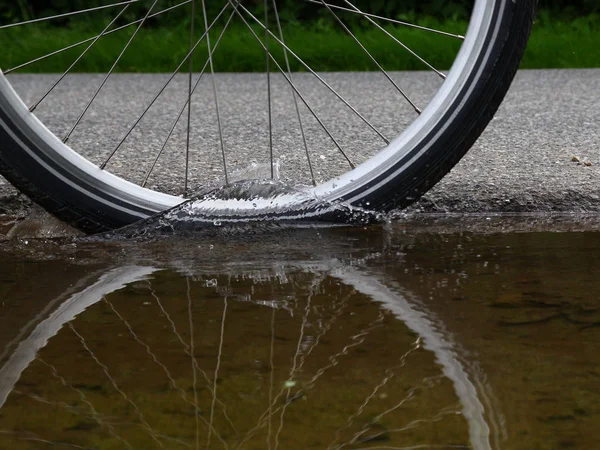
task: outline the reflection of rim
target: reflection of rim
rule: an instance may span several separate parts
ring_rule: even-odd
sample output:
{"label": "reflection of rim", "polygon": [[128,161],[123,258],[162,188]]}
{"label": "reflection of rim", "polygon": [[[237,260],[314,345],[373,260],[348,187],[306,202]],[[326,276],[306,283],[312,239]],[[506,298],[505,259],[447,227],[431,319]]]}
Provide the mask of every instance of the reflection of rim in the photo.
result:
{"label": "reflection of rim", "polygon": [[[462,413],[468,423],[471,446],[476,450],[492,449],[489,441],[490,429],[485,418],[485,410],[475,386],[454,350],[455,344],[439,330],[425,311],[415,308],[405,296],[391,290],[372,276],[367,276],[356,269],[344,266],[338,267],[325,265],[319,268],[354,288],[359,292],[382,304],[384,308],[390,311],[410,329],[419,335],[424,343],[424,348],[434,353],[438,362],[443,368],[444,375],[452,381],[455,392],[462,405]],[[23,372],[35,358],[37,354],[60,329],[92,305],[102,300],[106,295],[123,288],[132,283],[146,279],[153,273],[162,270],[152,267],[128,266],[108,271],[90,286],[72,295],[44,320],[38,324],[28,337],[19,344],[0,370],[0,410]],[[305,271],[316,271],[315,265],[311,264]]]}
{"label": "reflection of rim", "polygon": [[71,296],[43,321],[39,323],[27,338],[21,342],[0,370],[0,409],[4,405],[5,401],[19,379],[22,373],[35,358],[37,353],[46,345],[48,341],[58,333],[60,329],[89,307],[98,302],[105,296],[124,287],[128,284],[145,279],[149,275],[158,269],[150,267],[129,266],[112,270],[104,275],[94,284]]}
{"label": "reflection of rim", "polygon": [[435,323],[429,318],[423,310],[417,310],[404,296],[392,291],[381,283],[374,277],[368,277],[353,268],[345,267],[333,274],[347,284],[352,286],[358,291],[381,303],[383,307],[389,310],[409,328],[416,333],[423,339],[424,347],[434,353],[438,362],[442,365],[444,375],[453,382],[454,390],[462,405],[462,413],[469,425],[470,443],[475,450],[491,449],[489,439],[490,429],[484,416],[485,412],[483,405],[479,399],[477,389],[454,351],[455,344],[435,327]]}

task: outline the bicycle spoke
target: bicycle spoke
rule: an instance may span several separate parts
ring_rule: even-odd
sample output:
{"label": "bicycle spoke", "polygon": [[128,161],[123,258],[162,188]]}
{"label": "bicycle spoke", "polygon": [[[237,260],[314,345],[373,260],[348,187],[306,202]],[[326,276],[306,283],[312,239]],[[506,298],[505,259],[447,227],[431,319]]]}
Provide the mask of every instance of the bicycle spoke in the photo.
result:
{"label": "bicycle spoke", "polygon": [[[332,141],[349,164],[352,169],[356,167],[344,151],[339,143],[322,121],[310,106],[304,97],[299,91],[292,81],[290,80],[285,72],[271,53],[267,52],[271,60],[276,66],[286,80],[294,90],[307,108]],[[263,48],[266,52],[267,48],[252,28],[245,18],[237,9],[236,11],[251,33],[257,41]],[[241,8],[247,11],[241,4]]]}
{"label": "bicycle spoke", "polygon": [[[367,427],[363,427],[363,429],[356,433],[353,438],[344,443],[340,444],[335,447],[330,448],[334,450],[340,450],[350,445],[354,445],[364,443],[368,440],[371,441],[376,439],[384,435],[390,435],[394,433],[401,433],[416,428],[424,423],[428,423],[433,424],[442,420],[447,416],[452,415],[461,414],[461,411],[451,408],[446,408],[439,413],[431,418],[413,420],[406,425],[400,428],[391,429],[376,433],[377,434],[372,434],[365,438],[361,437],[370,429]],[[463,446],[446,447],[441,448],[470,448]],[[421,448],[432,448],[429,446],[421,446]]]}
{"label": "bicycle spoke", "polygon": [[[191,101],[192,89],[193,63],[193,53],[189,59],[189,72],[188,85],[187,122],[186,145],[185,177],[184,188],[184,196],[187,196],[188,188],[189,162],[190,141],[191,125],[191,109],[192,105]],[[191,9],[190,40],[190,50],[193,48],[195,31],[194,29],[196,6],[195,0],[193,0]]]}
{"label": "bicycle spoke", "polygon": [[[338,314],[333,315],[325,326],[326,330],[320,333],[307,352],[303,354],[303,359],[297,366],[297,359],[299,355],[304,331],[308,317],[312,296],[317,292],[312,290],[308,297],[308,302],[305,308],[305,315],[301,329],[301,335],[298,341],[293,361],[293,365],[290,371],[288,378],[292,380],[295,373],[300,372],[305,361],[305,357],[309,355],[315,347],[319,345],[320,339],[329,329],[342,312],[338,310]],[[238,446],[239,447],[252,438],[257,431],[263,426],[265,421],[282,409],[282,405],[274,410],[272,409],[286,391],[289,393],[290,389],[284,386],[275,397],[267,409],[259,418],[257,424],[250,430],[246,434]],[[348,296],[341,300],[341,303],[345,303],[349,298]],[[319,279],[313,284],[313,288],[319,283]]]}
{"label": "bicycle spoke", "polygon": [[[313,293],[312,291],[307,297],[304,313],[294,356],[292,361],[292,365],[287,380],[292,381],[296,373],[298,360],[301,350],[301,346],[303,342],[304,338],[305,329],[307,325]],[[275,450],[277,450],[279,446],[279,438],[283,428],[284,418],[287,406],[289,403],[291,391],[291,387],[288,387],[287,389],[285,402],[280,414],[280,423],[275,438]],[[274,403],[271,395],[270,400],[270,408],[268,413],[269,427],[271,426],[271,422],[273,414],[272,409]],[[313,290],[318,283],[313,281]],[[321,277],[319,281],[323,281]]]}
{"label": "bicycle spoke", "polygon": [[[270,350],[269,365],[270,369],[269,390],[269,404],[270,412],[272,411],[273,403],[273,397],[274,375],[275,368],[274,363],[274,353],[275,331],[275,317],[276,309],[277,308],[273,307],[271,317],[271,331]],[[267,446],[268,450],[271,450],[272,419],[271,421],[272,414],[270,414],[269,419],[268,425],[267,442]]]}
{"label": "bicycle spoke", "polygon": [[[348,344],[341,352],[329,358],[330,365],[321,368],[311,380],[308,385],[310,388],[319,377],[329,368],[337,364],[337,360],[336,359],[347,354],[348,353],[348,349],[356,346],[362,344],[369,332],[382,322],[383,317],[381,312],[379,316],[375,321],[370,324],[369,328],[362,330],[359,334],[352,337],[356,342],[352,344]],[[280,413],[280,426],[277,433],[276,444],[279,443],[279,436],[283,428],[284,418],[287,407],[295,397],[302,393],[300,390],[293,395],[291,395],[291,388],[288,388],[285,401]],[[278,444],[275,449],[277,450]]]}
{"label": "bicycle spoke", "polygon": [[113,64],[111,68],[94,94],[92,98],[88,103],[83,111],[75,123],[67,134],[62,141],[66,143],[78,125],[81,121],[88,110],[98,95],[112,73],[116,67],[118,63],[145,22],[158,1],[159,0],[154,0],[152,5],[140,23],[117,58]]}
{"label": "bicycle spoke", "polygon": [[[305,149],[307,159],[313,187],[317,185],[309,152],[303,124],[295,91],[292,88],[291,92],[293,97],[296,112],[298,119],[300,131]],[[285,42],[283,31],[276,2],[276,0],[272,0],[279,35],[282,42]],[[292,73],[287,50],[284,46],[283,50],[286,67],[289,78],[292,80]]]}
{"label": "bicycle spoke", "polygon": [[71,70],[90,50],[99,39],[104,36],[109,29],[128,8],[129,8],[130,4],[127,4],[119,13],[104,29],[78,57],[64,72],[38,101],[34,105],[29,108],[30,112],[33,112],[39,105],[56,87],[67,75]]}
{"label": "bicycle spoke", "polygon": [[208,31],[215,25],[223,13],[227,10],[229,3],[222,8],[222,9],[203,35],[198,39],[191,50],[187,54],[156,95],[131,127],[126,134],[104,162],[100,165],[100,169],[104,169],[108,163],[116,153],[118,150],[140,122],[156,101],[179,72],[182,67],[198,46],[204,39],[208,35]]}
{"label": "bicycle spoke", "polygon": [[332,9],[322,0],[321,2],[327,9],[348,35],[350,35],[353,39],[367,55],[379,69],[383,74],[393,85],[398,91],[407,101],[419,115],[421,111],[401,88],[397,84],[389,75],[376,59],[372,55],[350,29],[346,25]]}
{"label": "bicycle spoke", "polygon": [[194,334],[194,330],[192,308],[191,287],[189,278],[186,276],[186,293],[188,305],[188,317],[190,338],[190,342],[189,346],[190,350],[193,379],[193,386],[194,404],[196,405],[195,416],[195,449],[199,449],[199,416],[197,406],[198,402],[197,387],[197,375],[194,356],[195,352]]}
{"label": "bicycle spoke", "polygon": [[166,365],[159,360],[157,356],[152,350],[149,345],[138,336],[131,325],[117,310],[113,304],[105,296],[103,299],[114,313],[127,329],[129,333],[137,343],[143,347],[148,355],[153,361],[155,364],[159,366],[169,381],[170,386],[179,393],[183,401],[189,405],[195,408],[196,415],[199,409],[195,398],[193,403],[189,400],[186,392],[181,388],[173,377]]}
{"label": "bicycle spoke", "polygon": [[63,409],[68,412],[74,416],[77,416],[87,420],[94,420],[93,414],[86,412],[84,407],[80,406],[74,406],[67,403],[63,401],[54,401],[47,398],[34,393],[24,392],[18,389],[13,389],[11,393],[28,399],[39,403],[46,406],[58,409],[59,408]]}
{"label": "bicycle spoke", "polygon": [[[329,357],[330,364],[320,369],[307,386],[305,390],[310,390],[314,385],[317,380],[324,372],[338,363],[338,358],[347,354],[349,349],[361,344],[372,329],[374,329],[376,324],[384,317],[380,314],[379,318],[369,324],[367,328],[362,329],[359,334],[351,337],[354,343],[346,345],[342,350],[336,354]],[[275,398],[272,405],[259,417],[258,422],[246,435],[237,447],[242,447],[243,444],[252,438],[257,431],[265,425],[265,421],[269,419],[269,414],[275,414],[286,408],[289,403],[303,393],[303,389],[299,389],[293,396],[286,395],[286,402],[273,410],[272,407],[285,392],[290,390],[284,386]],[[314,349],[319,343],[320,338],[329,330],[335,321],[341,314],[341,310],[326,323],[325,330],[320,335],[318,339],[314,342],[307,353],[303,357],[310,355]],[[352,294],[348,294],[340,303],[344,306],[348,306],[346,304],[348,299]],[[297,368],[298,373],[302,369],[305,360],[304,358]]]}
{"label": "bicycle spoke", "polygon": [[355,9],[355,11],[361,14],[372,24],[382,31],[411,54],[437,74],[443,79],[445,79],[446,75],[434,67],[406,45],[384,28],[372,19],[370,17],[366,16],[364,12],[359,9],[348,0],[343,0],[346,4]]}
{"label": "bicycle spoke", "polygon": [[110,435],[120,441],[129,449],[134,450],[130,443],[117,433],[113,425],[108,422],[103,420],[102,417],[82,390],[79,389],[67,382],[65,378],[60,375],[56,367],[37,356],[36,357],[37,360],[52,370],[53,376],[59,380],[63,386],[72,390],[77,394],[81,401],[85,404],[91,415],[91,418],[100,426],[107,429]]}
{"label": "bicycle spoke", "polygon": [[124,5],[129,5],[133,3],[136,3],[141,0],[128,0],[128,1],[111,4],[72,12],[41,18],[24,21],[17,23],[0,26],[0,29],[4,29],[28,24],[41,22],[55,19],[60,18],[68,17],[84,13],[91,12],[108,8]]}
{"label": "bicycle spoke", "polygon": [[[359,11],[328,3],[326,4],[331,8],[336,9],[356,14],[361,14],[362,16],[385,21],[399,25],[413,28],[417,29],[447,36],[462,40],[466,39],[463,35],[455,34],[418,25],[407,22],[385,17],[378,15],[361,12],[357,12]],[[303,0],[303,1],[317,4],[322,5],[322,2],[319,0]]]}
{"label": "bicycle spoke", "polygon": [[[280,413],[279,421],[279,425],[276,433],[275,440],[275,449],[273,450],[278,450],[280,442],[280,436],[284,426],[284,419],[287,407],[291,403],[290,398],[291,389],[289,387],[287,392],[285,401]],[[269,416],[269,422],[271,419]]]}
{"label": "bicycle spoke", "polygon": [[[268,31],[269,35],[274,39],[293,56],[312,74],[326,87],[341,101],[350,109],[370,128],[383,139],[386,144],[391,142],[373,125],[345,99],[308,65],[298,55],[276,36],[272,32]],[[263,23],[250,12],[247,8],[240,4],[240,8],[260,26],[264,29],[266,28]],[[239,16],[245,21],[247,26],[254,35],[254,31],[242,15]],[[271,54],[271,58],[276,65],[281,69],[279,65]],[[230,2],[233,0],[227,0]]]}
{"label": "bicycle spoke", "polygon": [[29,442],[35,442],[39,444],[46,444],[45,448],[58,446],[67,447],[83,450],[97,450],[96,448],[86,447],[81,446],[74,444],[63,442],[59,442],[48,440],[43,438],[31,431],[21,429],[20,431],[15,431],[0,429],[0,435],[6,435],[11,436],[22,441]]}
{"label": "bicycle spoke", "polygon": [[309,388],[313,386],[316,381],[328,370],[338,364],[339,358],[348,354],[350,349],[358,346],[362,344],[372,331],[383,326],[383,322],[385,318],[384,313],[381,311],[376,319],[369,323],[367,327],[361,329],[359,333],[351,337],[352,343],[348,344],[339,352],[328,358],[329,364],[319,369],[311,379],[306,383]]}
{"label": "bicycle spoke", "polygon": [[[150,169],[147,171],[141,186],[145,187],[151,174],[153,171],[160,157],[163,153],[181,117],[185,111],[189,102],[192,100],[190,95],[186,100],[186,102],[181,109],[168,134]],[[226,23],[217,40],[211,50],[211,53],[214,54],[225,32],[234,16],[234,14],[231,14]],[[209,62],[208,57],[191,91],[192,96],[197,88],[208,66]]]}
{"label": "bicycle spoke", "polygon": [[270,43],[268,29],[268,0],[264,0],[265,30],[266,62],[267,90],[268,112],[269,147],[270,159],[271,179],[274,179],[273,156],[273,146],[272,123],[272,115],[271,92],[270,62],[269,51]]}
{"label": "bicycle spoke", "polygon": [[89,347],[86,342],[84,337],[79,333],[71,323],[67,323],[71,330],[79,339],[83,347],[96,363],[103,371],[111,383],[114,388],[125,400],[128,403],[132,406],[143,427],[157,444],[163,449],[165,448],[159,438],[159,437],[147,422],[143,414],[135,402],[129,398],[125,392],[120,388],[113,377],[108,370],[107,366],[103,364]]}
{"label": "bicycle spoke", "polygon": [[[101,35],[96,35],[65,47],[34,59],[9,69],[2,71],[5,75],[35,63],[56,55],[92,41]],[[180,3],[152,14],[147,18],[149,19],[165,13],[187,4],[194,0],[186,0]],[[118,27],[105,33],[102,37],[107,36],[111,34],[122,30],[136,24],[140,23],[143,19],[138,19],[138,20],[130,22],[124,25]]]}
{"label": "bicycle spoke", "polygon": [[217,362],[214,374],[212,395],[213,395],[211,406],[210,417],[209,421],[210,425],[206,444],[206,448],[209,448],[211,439],[211,433],[213,425],[215,407],[217,400],[217,385],[219,372],[221,361],[224,338],[225,325],[226,321],[228,305],[228,300],[226,295],[224,298],[224,303],[222,317],[220,335],[220,340],[218,349]]}
{"label": "bicycle spoke", "polygon": [[[386,369],[384,372],[384,378],[373,389],[356,411],[348,417],[346,424],[336,430],[335,435],[333,440],[325,450],[339,450],[347,444],[336,445],[341,438],[341,435],[343,431],[350,429],[354,422],[364,411],[367,406],[379,391],[396,375],[395,370],[402,368],[406,365],[406,361],[409,356],[421,347],[421,339],[417,338],[415,342],[410,349],[401,356],[399,364],[394,367]],[[358,436],[354,439],[358,440]]]}
{"label": "bicycle spoke", "polygon": [[[224,143],[220,114],[216,81],[214,73],[214,68],[212,56],[209,32],[207,12],[206,9],[206,4],[205,0],[202,0],[202,5],[204,21],[206,32],[207,45],[209,54],[208,58],[210,67],[213,91],[219,136],[222,156],[225,180],[225,184],[229,184],[227,166]],[[236,5],[232,5],[235,9],[237,11]]]}
{"label": "bicycle spoke", "polygon": [[[312,292],[308,297],[303,320],[300,329],[300,335],[298,338],[298,342],[296,346],[296,352],[294,356],[292,368],[289,375],[289,379],[293,380],[296,371],[298,367],[298,357],[300,354],[300,348],[304,336],[304,332],[308,318],[308,314],[313,295],[314,295],[317,290],[317,286],[325,279],[322,277],[314,282],[313,283]],[[275,439],[275,450],[277,450],[279,446],[279,437],[283,429],[284,418],[288,406],[298,394],[298,392],[292,396],[292,388],[288,386],[284,403],[279,416],[279,427]]]}
{"label": "bicycle spoke", "polygon": [[[148,281],[148,285],[151,295],[155,300],[161,312],[165,317],[169,323],[172,331],[174,335],[181,344],[186,355],[190,356],[194,370],[202,375],[206,383],[206,387],[211,393],[211,381],[208,377],[205,371],[201,369],[189,344],[185,342],[182,336],[178,331],[176,326],[173,320],[169,314],[165,309],[157,294],[152,288],[151,284]],[[221,408],[223,416],[225,417],[232,429],[237,436],[238,432],[226,411],[226,407],[222,401],[218,401]],[[200,415],[200,418],[208,427],[208,423],[204,417]],[[215,433],[223,443],[225,447],[227,445],[214,429]]]}

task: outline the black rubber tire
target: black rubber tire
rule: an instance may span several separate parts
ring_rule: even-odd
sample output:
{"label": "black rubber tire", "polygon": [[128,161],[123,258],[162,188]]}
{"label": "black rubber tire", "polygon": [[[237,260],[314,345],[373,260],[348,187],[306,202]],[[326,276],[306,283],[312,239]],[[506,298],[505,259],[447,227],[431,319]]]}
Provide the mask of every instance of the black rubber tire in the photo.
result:
{"label": "black rubber tire", "polygon": [[[429,138],[367,184],[352,186],[352,191],[340,199],[368,209],[387,211],[408,206],[419,198],[449,172],[479,137],[497,110],[505,95],[516,72],[525,49],[535,14],[536,0],[509,0],[498,3],[495,13],[496,32],[486,45],[485,55],[481,55],[481,71],[469,81],[464,89],[466,93],[460,100],[460,105],[447,112],[443,130],[432,130]],[[74,170],[63,158],[56,157],[20,127],[3,108],[0,100],[0,173],[18,189],[58,218],[88,233],[102,232],[130,224],[157,212],[154,207],[129,200],[123,193],[98,188],[93,179],[73,176]]]}
{"label": "black rubber tire", "polygon": [[[402,160],[381,175],[379,179],[385,179],[402,167],[402,171],[391,180],[368,196],[362,198],[358,206],[367,207],[382,211],[388,211],[404,208],[415,202],[447,174],[459,161],[477,140],[497,111],[513,80],[523,56],[531,30],[536,12],[537,0],[508,0],[506,9],[497,13],[501,16],[499,37],[491,43],[488,62],[483,65],[483,76],[473,80],[469,87],[473,86],[472,95],[462,97],[465,101],[460,108],[448,112],[447,116],[455,114],[452,119],[453,125],[446,128],[444,132],[437,135],[435,129],[431,134],[432,145],[419,157],[415,157],[429,141],[424,140],[422,145],[406,155]],[[363,186],[363,190],[370,186]]]}

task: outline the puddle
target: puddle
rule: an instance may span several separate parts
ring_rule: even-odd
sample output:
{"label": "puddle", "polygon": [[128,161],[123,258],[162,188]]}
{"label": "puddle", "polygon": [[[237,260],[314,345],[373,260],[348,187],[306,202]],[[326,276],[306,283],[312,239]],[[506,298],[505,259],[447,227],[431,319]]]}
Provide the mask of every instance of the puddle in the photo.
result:
{"label": "puddle", "polygon": [[[600,422],[600,303],[600,234],[593,232],[546,232],[540,222],[523,234],[525,221],[462,217],[452,223],[413,218],[383,226],[353,228],[289,229],[175,236],[148,240],[14,239],[0,244],[0,449],[62,448],[119,449],[127,448],[371,449],[439,448],[508,449],[597,448],[600,440],[596,425]],[[562,220],[563,229],[576,228],[577,221]]]}

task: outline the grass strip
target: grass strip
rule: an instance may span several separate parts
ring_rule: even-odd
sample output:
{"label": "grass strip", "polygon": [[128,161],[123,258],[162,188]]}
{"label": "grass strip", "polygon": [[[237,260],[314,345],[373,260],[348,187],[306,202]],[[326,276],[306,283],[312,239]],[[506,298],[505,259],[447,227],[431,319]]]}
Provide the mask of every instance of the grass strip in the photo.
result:
{"label": "grass strip", "polygon": [[[596,15],[579,18],[568,22],[554,19],[542,12],[535,26],[521,68],[585,68],[600,67],[600,17]],[[320,71],[360,71],[377,70],[372,61],[349,36],[327,24],[316,23],[310,26],[298,24],[286,25],[285,32],[286,42],[310,67]],[[37,24],[0,30],[0,67],[5,70],[73,43],[92,37],[103,29],[104,23],[93,23],[79,28],[47,28]],[[172,72],[189,51],[189,38],[187,26],[177,28],[163,28],[145,29],[135,39],[117,68],[117,72]],[[214,55],[215,69],[222,72],[261,72],[265,70],[265,55],[263,49],[243,26],[237,25],[229,28]],[[388,31],[438,69],[445,70],[449,68],[460,46],[460,40],[409,28],[388,26]],[[371,27],[355,31],[358,38],[386,70],[422,70],[427,68],[381,31]],[[73,72],[105,72],[112,64],[135,27],[131,27],[102,38],[76,66]],[[27,67],[21,71],[31,73],[60,72],[70,65],[89,44],[85,44]],[[441,23],[433,19],[424,19],[418,24],[454,33],[464,34],[468,25],[463,21],[448,21]],[[201,44],[195,55],[196,71],[201,68],[207,56],[207,48]],[[282,48],[271,39],[272,51],[283,66]],[[304,67],[292,56],[292,71],[304,71]],[[264,31],[256,28],[257,35],[264,36]],[[212,37],[214,42],[220,30],[216,30]]]}

